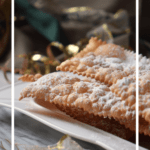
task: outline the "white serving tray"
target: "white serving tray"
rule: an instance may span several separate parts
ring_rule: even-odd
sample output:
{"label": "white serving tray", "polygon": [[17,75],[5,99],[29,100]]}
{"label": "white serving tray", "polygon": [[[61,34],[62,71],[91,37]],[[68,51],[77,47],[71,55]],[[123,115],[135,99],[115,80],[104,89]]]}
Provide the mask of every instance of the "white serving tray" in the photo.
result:
{"label": "white serving tray", "polygon": [[[17,110],[22,113],[52,128],[65,134],[67,134],[78,139],[92,143],[100,146],[106,149],[107,150],[134,150],[136,149],[136,145],[126,140],[120,138],[109,133],[91,126],[80,122],[74,119],[62,112],[58,110],[55,106],[51,105],[51,110],[45,108],[41,106],[34,102],[32,98],[27,98],[21,101],[18,100],[21,90],[29,83],[25,83],[19,82],[15,85],[15,110]],[[6,100],[7,96],[5,98],[1,97],[0,98],[0,105],[2,105],[10,108],[11,101]],[[10,92],[10,85],[9,88],[5,87],[5,89],[0,89],[0,96],[3,91],[6,95],[8,91],[9,92]],[[139,147],[139,150],[146,150],[145,148]]]}

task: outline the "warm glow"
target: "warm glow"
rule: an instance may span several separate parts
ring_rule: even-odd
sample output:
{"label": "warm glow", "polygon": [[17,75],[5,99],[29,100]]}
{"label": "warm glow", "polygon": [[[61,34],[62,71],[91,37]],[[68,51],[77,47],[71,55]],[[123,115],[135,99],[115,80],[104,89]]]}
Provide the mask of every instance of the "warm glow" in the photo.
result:
{"label": "warm glow", "polygon": [[40,54],[36,54],[32,56],[32,60],[35,61],[36,61],[40,60],[41,56]]}
{"label": "warm glow", "polygon": [[67,48],[69,54],[74,54],[78,53],[79,49],[79,47],[75,45],[68,45]]}

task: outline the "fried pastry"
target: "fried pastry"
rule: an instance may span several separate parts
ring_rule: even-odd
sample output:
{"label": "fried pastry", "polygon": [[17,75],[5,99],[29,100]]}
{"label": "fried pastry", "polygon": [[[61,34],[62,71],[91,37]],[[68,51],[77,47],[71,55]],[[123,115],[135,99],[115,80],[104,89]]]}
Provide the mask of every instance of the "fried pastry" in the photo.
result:
{"label": "fried pastry", "polygon": [[[130,110],[135,112],[136,93],[135,62],[136,58],[134,53],[130,51],[125,50],[121,47],[117,45],[113,44],[102,43],[102,41],[98,41],[97,38],[91,38],[89,43],[83,51],[81,56],[80,53],[71,59],[64,62],[61,65],[57,67],[57,70],[68,71],[86,76],[89,76],[95,79],[110,85],[111,91],[121,98],[130,108]],[[140,122],[139,127],[140,132],[150,136],[150,132],[149,128],[150,124],[150,60],[143,56],[139,54],[139,118]],[[129,120],[133,117],[129,115]]]}
{"label": "fried pastry", "polygon": [[139,131],[140,133],[144,133],[145,135],[149,135],[150,137],[150,59],[147,58],[142,56],[141,54],[139,57]]}
{"label": "fried pastry", "polygon": [[135,130],[135,110],[131,110],[129,106],[125,104],[124,100],[121,99],[121,97],[116,96],[115,93],[112,93],[108,85],[90,78],[77,75],[67,72],[68,73],[62,72],[56,72],[58,73],[53,73],[46,75],[42,77],[36,81],[31,83],[25,88],[23,90],[21,93],[20,100],[26,97],[32,97],[36,99],[41,99],[44,101],[48,101],[53,104],[57,105],[60,109],[61,107],[68,108],[66,107],[81,109],[84,111],[82,112],[87,112],[90,114],[104,118],[111,118],[124,125],[127,124],[127,118],[130,123],[126,126],[131,130]]}
{"label": "fried pastry", "polygon": [[20,77],[19,79],[18,77],[18,80],[22,80],[24,82],[33,82],[37,80],[41,77],[43,76],[41,74],[37,74],[33,75],[25,74],[25,75]]}
{"label": "fried pastry", "polygon": [[112,118],[104,118],[102,115],[101,117],[97,115],[91,114],[90,114],[86,111],[82,110],[84,109],[73,107],[67,107],[66,105],[66,107],[58,105],[56,105],[58,109],[64,112],[68,115],[72,117],[77,120],[81,121],[82,122],[90,125],[103,130],[108,132],[125,139],[128,139],[134,135],[134,132],[127,128],[123,125],[119,124],[121,123]]}
{"label": "fried pastry", "polygon": [[117,80],[121,79],[135,73],[135,62],[136,58],[134,52],[128,51],[121,47],[117,45],[113,44],[107,44],[96,38],[91,38],[88,45],[87,45],[85,49],[74,57],[69,60],[64,61],[66,62],[60,63],[62,64],[55,69],[63,71],[69,71],[81,75],[89,77],[96,78],[95,79],[105,83],[111,85],[117,82]]}
{"label": "fried pastry", "polygon": [[[21,92],[20,100],[26,97],[32,97],[36,99],[40,99],[51,103],[56,105],[60,110],[64,111],[71,116],[81,121],[100,128],[104,130],[112,133],[124,138],[128,138],[126,133],[131,133],[131,131],[135,131],[136,105],[136,66],[135,68],[136,57],[135,53],[125,49],[117,45],[113,44],[108,44],[96,38],[91,38],[88,44],[85,49],[69,60],[67,60],[57,67],[57,70],[61,70],[62,72],[53,73],[42,77],[39,75],[38,77],[26,75],[20,78],[20,80],[32,82],[30,85],[23,89],[22,94]],[[150,129],[149,131],[150,123],[150,60],[140,54],[139,59],[139,123],[139,132],[150,136]],[[111,123],[117,125],[113,128],[119,128],[122,133],[121,136],[116,130],[113,132],[110,126]],[[93,120],[99,120],[99,119],[104,121],[107,125],[107,129],[103,126],[98,125],[99,123]],[[93,119],[89,119],[91,115]],[[84,119],[86,114],[86,119],[88,120]]]}

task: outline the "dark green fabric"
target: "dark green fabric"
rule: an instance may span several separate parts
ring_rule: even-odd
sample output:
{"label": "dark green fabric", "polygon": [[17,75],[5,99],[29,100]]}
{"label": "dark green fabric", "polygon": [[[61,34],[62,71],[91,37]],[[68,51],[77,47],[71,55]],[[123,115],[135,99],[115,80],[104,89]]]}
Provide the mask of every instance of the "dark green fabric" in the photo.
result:
{"label": "dark green fabric", "polygon": [[59,33],[60,31],[59,24],[57,20],[53,17],[50,15],[39,10],[38,10],[31,5],[27,0],[15,0],[15,6],[17,10],[20,14],[25,16],[29,24],[30,24],[43,35],[50,41],[60,41]]}

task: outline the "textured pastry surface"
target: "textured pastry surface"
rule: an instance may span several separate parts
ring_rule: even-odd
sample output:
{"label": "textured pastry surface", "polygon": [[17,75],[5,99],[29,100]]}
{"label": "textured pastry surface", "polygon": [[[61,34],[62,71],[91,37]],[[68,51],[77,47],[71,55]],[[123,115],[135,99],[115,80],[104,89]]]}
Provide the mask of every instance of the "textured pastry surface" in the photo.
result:
{"label": "textured pastry surface", "polygon": [[123,125],[122,126],[119,122],[112,118],[111,119],[102,117],[100,117],[97,115],[95,116],[94,114],[90,114],[86,111],[85,111],[82,109],[74,107],[70,107],[64,106],[56,105],[59,110],[60,108],[60,110],[65,112],[68,115],[84,123],[91,125],[108,132],[118,136],[125,139],[129,139],[134,133],[134,132],[128,129]]}
{"label": "textured pastry surface", "polygon": [[[128,115],[125,113],[132,111],[136,112],[135,111],[135,103],[136,99],[135,92],[136,83],[135,74],[135,66],[136,58],[135,53],[127,50],[117,45],[104,43],[100,40],[97,40],[97,38],[91,38],[89,42],[89,43],[84,50],[71,59],[64,62],[59,66],[58,65],[57,70],[65,71],[69,71],[84,76],[90,77],[109,85],[112,92],[121,97],[123,104],[122,102],[122,107],[120,113],[121,115],[125,116],[129,119],[133,118],[133,115]],[[125,109],[124,111],[125,106],[129,106],[129,110]]]}
{"label": "textured pastry surface", "polygon": [[[135,110],[130,108],[130,106],[126,105],[124,100],[117,96],[110,90],[109,86],[101,82],[94,79],[89,78],[77,75],[74,75],[73,73],[55,72],[57,73],[52,73],[44,76],[39,79],[36,81],[31,83],[24,89],[23,90],[21,94],[20,100],[24,98],[25,97],[32,97],[38,99],[42,99],[58,105],[63,106],[74,107],[83,109],[83,110],[95,115],[112,118],[119,120],[124,120],[128,119],[132,122],[127,126],[132,130],[134,130],[135,122]],[[126,123],[126,121],[122,121],[122,125]]]}
{"label": "textured pastry surface", "polygon": [[140,133],[144,133],[145,135],[149,135],[150,137],[150,59],[145,58],[147,57],[142,57],[142,55],[140,55],[139,58],[139,109],[140,123],[140,127],[139,129]]}
{"label": "textured pastry surface", "polygon": [[[91,38],[88,44],[85,49],[69,60],[67,60],[57,67],[57,70],[60,70],[64,72],[53,73],[40,78],[41,79],[28,78],[23,76],[21,80],[36,81],[32,83],[22,91],[20,99],[26,97],[30,97],[39,98],[50,102],[63,107],[72,107],[82,109],[90,114],[96,115],[100,117],[104,117],[113,118],[117,121],[124,125],[131,130],[135,130],[135,125],[136,93],[136,66],[135,68],[136,57],[134,53],[130,51],[126,50],[119,46],[114,44],[108,44],[99,40],[95,38]],[[150,136],[150,129],[149,131],[150,123],[150,60],[145,57],[139,55],[139,110],[140,122],[139,129],[140,133],[143,133]],[[69,72],[73,72],[70,75]]]}
{"label": "textured pastry surface", "polygon": [[108,44],[104,43],[100,40],[97,40],[97,38],[91,38],[89,42],[89,43],[84,50],[71,59],[64,62],[59,66],[58,65],[57,70],[65,71],[69,71],[81,75],[90,77],[95,78],[95,79],[105,83],[111,85],[117,82],[117,80],[121,79],[135,73],[135,63],[136,57],[134,53],[130,51],[124,50],[124,48],[114,44]]}
{"label": "textured pastry surface", "polygon": [[32,75],[26,74],[18,78],[18,80],[22,80],[24,82],[33,82],[37,80],[41,77],[43,76],[40,74]]}
{"label": "textured pastry surface", "polygon": [[[82,55],[80,54],[77,55],[73,58],[62,63],[61,65],[57,67],[57,70],[68,71],[75,73],[80,74],[84,76],[89,76],[95,79],[110,85],[111,87],[110,86],[111,91],[123,99],[121,100],[124,101],[126,105],[130,106],[130,110],[135,110],[136,92],[136,84],[135,63],[136,57],[134,53],[127,50],[125,50],[119,46],[112,44],[107,44],[97,40],[96,38],[91,38],[87,47],[83,50]],[[150,59],[145,58],[141,55],[139,55],[139,116],[144,119],[144,120],[150,124]],[[142,125],[142,122],[140,122],[140,133],[142,133],[150,135],[149,127],[147,125],[147,128]]]}

